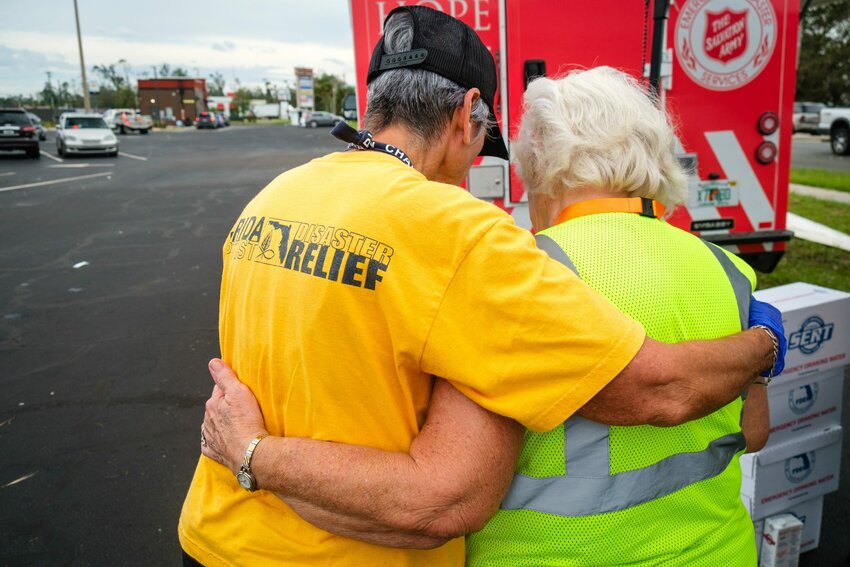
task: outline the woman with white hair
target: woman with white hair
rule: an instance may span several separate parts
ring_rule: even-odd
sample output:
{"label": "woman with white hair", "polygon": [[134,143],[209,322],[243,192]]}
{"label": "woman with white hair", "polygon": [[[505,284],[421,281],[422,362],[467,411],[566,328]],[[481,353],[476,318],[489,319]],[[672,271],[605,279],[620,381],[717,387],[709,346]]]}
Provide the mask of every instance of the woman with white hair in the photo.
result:
{"label": "woman with white hair", "polygon": [[[588,284],[605,295],[624,312],[643,323],[649,336],[664,342],[714,338],[738,332],[747,322],[747,299],[755,284],[754,272],[739,258],[665,222],[662,217],[685,199],[686,177],[675,156],[675,136],[666,116],[633,78],[617,70],[604,67],[571,73],[560,79],[541,78],[531,83],[525,95],[523,119],[513,149],[526,190],[539,246],[572,268]],[[751,387],[744,411],[741,398],[704,417],[673,427],[603,425],[575,415],[550,433],[527,433],[512,485],[496,516],[479,532],[467,538],[467,565],[476,565],[756,565],[753,525],[739,497],[741,474],[738,460],[743,450],[759,450],[767,439],[767,411],[765,387]]]}

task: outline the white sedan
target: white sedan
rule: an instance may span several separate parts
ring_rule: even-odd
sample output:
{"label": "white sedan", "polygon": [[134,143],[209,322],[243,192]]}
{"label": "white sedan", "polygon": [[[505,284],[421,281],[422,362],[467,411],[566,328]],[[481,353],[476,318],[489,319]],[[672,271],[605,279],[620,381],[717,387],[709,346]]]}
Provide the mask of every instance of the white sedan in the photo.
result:
{"label": "white sedan", "polygon": [[77,154],[104,154],[115,157],[118,153],[118,140],[100,114],[66,113],[61,115],[56,128],[56,140],[57,152],[62,156]]}

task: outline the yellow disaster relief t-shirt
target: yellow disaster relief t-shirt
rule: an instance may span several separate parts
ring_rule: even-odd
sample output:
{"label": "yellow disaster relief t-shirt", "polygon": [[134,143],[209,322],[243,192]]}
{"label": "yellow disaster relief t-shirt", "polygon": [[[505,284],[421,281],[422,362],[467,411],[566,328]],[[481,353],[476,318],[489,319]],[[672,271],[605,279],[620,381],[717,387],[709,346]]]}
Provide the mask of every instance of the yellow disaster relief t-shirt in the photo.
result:
{"label": "yellow disaster relief t-shirt", "polygon": [[[592,397],[625,367],[643,343],[644,329],[535,247],[533,238],[502,211],[456,187],[427,181],[422,174],[391,156],[370,151],[332,154],[281,175],[254,198],[237,220],[225,243],[220,309],[221,354],[258,398],[269,431],[275,435],[298,436],[406,452],[425,419],[434,375],[444,377],[477,403],[538,431],[554,428]],[[243,491],[227,468],[201,456],[181,514],[179,533],[183,549],[206,565],[463,565],[462,538],[434,550],[389,549],[330,534],[305,522],[272,493]]]}

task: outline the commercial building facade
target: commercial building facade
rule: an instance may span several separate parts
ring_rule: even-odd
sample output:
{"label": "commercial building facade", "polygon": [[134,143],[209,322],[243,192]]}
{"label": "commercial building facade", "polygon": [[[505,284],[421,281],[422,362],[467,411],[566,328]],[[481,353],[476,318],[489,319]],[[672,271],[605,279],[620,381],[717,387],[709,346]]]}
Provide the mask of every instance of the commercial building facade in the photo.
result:
{"label": "commercial building facade", "polygon": [[207,94],[204,78],[179,77],[161,77],[156,79],[143,79],[138,81],[138,89],[141,113],[152,115],[155,122],[163,124],[174,124],[179,120],[186,124],[192,124],[200,113],[207,110],[206,104]]}

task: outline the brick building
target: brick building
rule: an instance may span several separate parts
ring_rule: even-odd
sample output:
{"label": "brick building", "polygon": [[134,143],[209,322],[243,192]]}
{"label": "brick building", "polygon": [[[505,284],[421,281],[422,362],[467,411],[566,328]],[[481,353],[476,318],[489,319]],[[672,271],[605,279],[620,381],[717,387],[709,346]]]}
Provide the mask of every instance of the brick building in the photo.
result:
{"label": "brick building", "polygon": [[207,110],[206,105],[207,95],[204,78],[177,77],[161,77],[156,79],[139,79],[138,84],[138,90],[141,112],[152,116],[155,122],[159,119],[161,123],[175,124],[177,120],[182,120],[186,124],[193,124],[200,112]]}

